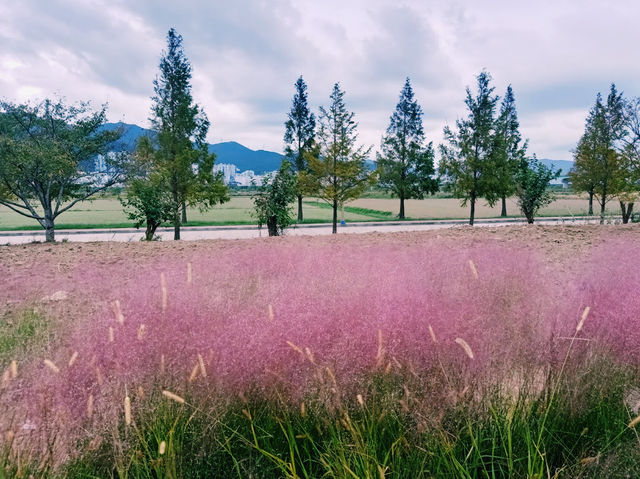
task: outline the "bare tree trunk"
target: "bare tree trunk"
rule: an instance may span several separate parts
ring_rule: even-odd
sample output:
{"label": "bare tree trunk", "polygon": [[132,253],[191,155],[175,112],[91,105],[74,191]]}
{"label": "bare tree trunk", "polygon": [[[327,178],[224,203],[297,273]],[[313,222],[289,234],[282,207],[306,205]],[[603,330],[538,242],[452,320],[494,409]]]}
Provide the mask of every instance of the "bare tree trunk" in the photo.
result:
{"label": "bare tree trunk", "polygon": [[622,212],[622,216],[623,224],[628,224],[632,214],[634,205],[634,202],[630,202],[626,204],[622,201],[620,201],[620,205]]}
{"label": "bare tree trunk", "polygon": [[588,215],[593,215],[593,200],[594,194],[592,189],[590,192],[589,190],[589,204]]}
{"label": "bare tree trunk", "polygon": [[303,222],[303,218],[302,199],[302,195],[298,195],[298,222],[301,223]]}
{"label": "bare tree trunk", "polygon": [[506,198],[506,196],[502,194],[501,203],[502,201],[501,217],[507,217]]}
{"label": "bare tree trunk", "polygon": [[470,200],[470,214],[469,225],[472,226],[474,225],[475,209],[476,198],[475,194],[472,194]]}
{"label": "bare tree trunk", "polygon": [[50,243],[51,242],[55,242],[55,228],[53,216],[51,211],[45,211],[45,234],[46,242]]}
{"label": "bare tree trunk", "polygon": [[605,214],[605,210],[606,202],[605,198],[607,198],[603,195],[601,204],[600,219],[600,224],[604,224]]}
{"label": "bare tree trunk", "polygon": [[271,216],[266,220],[268,231],[268,235],[271,236],[279,236],[279,234],[277,224],[277,217],[275,216]]}
{"label": "bare tree trunk", "polygon": [[337,222],[338,204],[337,199],[334,198],[333,203],[333,211],[332,230],[332,234],[336,234],[337,232]]}
{"label": "bare tree trunk", "polygon": [[174,230],[174,240],[180,240],[180,228],[181,224],[180,209],[180,203],[178,199],[178,195],[174,191],[173,196],[174,204],[173,202]]}
{"label": "bare tree trunk", "polygon": [[182,224],[186,224],[187,222],[187,212],[186,203],[183,202],[181,206],[182,210]]}
{"label": "bare tree trunk", "polygon": [[145,240],[148,241],[152,241],[154,237],[156,229],[157,229],[158,225],[155,223],[148,221],[147,221],[146,225],[145,236]]}
{"label": "bare tree trunk", "polygon": [[404,220],[405,218],[405,199],[402,195],[400,198],[400,209],[398,217],[400,220]]}

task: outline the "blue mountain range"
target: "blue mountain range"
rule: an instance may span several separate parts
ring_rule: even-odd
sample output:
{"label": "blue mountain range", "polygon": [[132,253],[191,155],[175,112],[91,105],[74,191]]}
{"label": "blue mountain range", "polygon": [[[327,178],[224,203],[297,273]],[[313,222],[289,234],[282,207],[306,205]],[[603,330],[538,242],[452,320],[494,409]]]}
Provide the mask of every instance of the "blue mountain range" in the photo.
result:
{"label": "blue mountain range", "polygon": [[[239,171],[253,170],[257,174],[262,174],[279,169],[283,158],[282,154],[264,150],[252,150],[236,142],[231,141],[207,145],[209,151],[216,154],[216,164],[234,164]],[[109,130],[122,129],[122,136],[113,146],[113,151],[133,151],[139,139],[143,136],[153,137],[155,133],[151,130],[143,128],[133,124],[119,122],[105,124],[103,128]],[[540,159],[543,164],[556,170],[561,169],[561,176],[566,176],[573,166],[573,161],[560,160]],[[367,160],[367,167],[372,170],[376,167],[373,161]]]}
{"label": "blue mountain range", "polygon": [[[274,152],[262,150],[252,150],[236,142],[224,142],[208,145],[209,152],[216,154],[216,164],[234,164],[238,170],[243,171],[248,170],[252,170],[257,174],[262,174],[279,169],[283,158],[281,154]],[[136,125],[120,122],[116,123],[107,123],[102,127],[107,130],[122,130],[122,135],[119,140],[114,143],[113,150],[119,152],[124,151],[133,152],[138,141],[143,136],[148,136],[152,138],[155,136],[155,132],[151,130],[140,127]]]}

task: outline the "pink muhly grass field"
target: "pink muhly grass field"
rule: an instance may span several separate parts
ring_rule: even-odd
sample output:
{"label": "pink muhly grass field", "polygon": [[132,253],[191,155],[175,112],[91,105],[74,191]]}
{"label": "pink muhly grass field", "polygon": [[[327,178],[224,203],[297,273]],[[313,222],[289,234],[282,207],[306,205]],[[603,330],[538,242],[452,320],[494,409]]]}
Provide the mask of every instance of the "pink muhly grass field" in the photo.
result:
{"label": "pink muhly grass field", "polygon": [[[131,395],[134,422],[141,408],[153,407],[142,399],[154,391],[169,390],[195,404],[212,398],[231,398],[246,394],[268,395],[277,390],[294,401],[315,391],[318,368],[329,368],[346,395],[355,398],[373,372],[410,370],[417,378],[444,366],[472,384],[512,377],[513,370],[545,368],[565,350],[586,305],[592,307],[581,334],[636,366],[640,357],[639,334],[640,306],[640,258],[621,256],[630,246],[616,243],[603,246],[579,268],[581,274],[573,278],[528,250],[485,243],[465,250],[444,242],[427,245],[303,245],[291,250],[285,242],[255,243],[221,257],[195,256],[191,258],[191,282],[185,260],[160,259],[136,268],[85,265],[69,282],[94,302],[96,312],[77,322],[60,345],[20,366],[20,376],[10,382],[0,400],[11,413],[3,417],[2,426],[20,431],[23,424],[34,424],[32,434],[56,427],[60,436],[71,437],[124,421],[123,399]],[[51,360],[59,372],[42,360]]]}

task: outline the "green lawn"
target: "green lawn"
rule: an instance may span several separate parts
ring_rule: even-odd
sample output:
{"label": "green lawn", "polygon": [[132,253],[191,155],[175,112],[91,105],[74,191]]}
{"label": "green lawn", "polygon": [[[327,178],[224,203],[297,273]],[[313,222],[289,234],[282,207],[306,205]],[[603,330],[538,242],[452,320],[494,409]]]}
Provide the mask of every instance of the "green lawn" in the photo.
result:
{"label": "green lawn", "polygon": [[[131,227],[132,223],[125,215],[117,198],[107,196],[80,203],[57,219],[57,229],[88,228],[108,228]],[[196,208],[191,208],[188,213],[189,225],[196,226],[207,225],[256,224],[253,214],[253,204],[250,196],[233,196],[230,201],[205,212],[201,212]],[[461,207],[459,199],[435,197],[422,200],[406,200],[406,211],[407,219],[464,219],[468,217],[469,207]],[[355,200],[344,207],[344,219],[349,222],[395,220],[399,207],[399,200],[394,198],[369,197]],[[540,212],[541,216],[580,216],[587,214],[587,199],[578,197],[563,195]],[[39,224],[34,220],[21,216],[5,207],[0,206],[0,230],[40,229]],[[327,203],[312,198],[305,200],[303,204],[305,223],[324,222],[331,222],[332,212]],[[492,208],[480,201],[476,209],[477,218],[487,218],[498,217],[500,213],[499,204]],[[514,199],[508,199],[508,212],[510,216],[519,216],[519,210]],[[616,202],[611,202],[606,211],[610,214],[620,214]],[[342,210],[339,214],[339,219],[343,218]]]}

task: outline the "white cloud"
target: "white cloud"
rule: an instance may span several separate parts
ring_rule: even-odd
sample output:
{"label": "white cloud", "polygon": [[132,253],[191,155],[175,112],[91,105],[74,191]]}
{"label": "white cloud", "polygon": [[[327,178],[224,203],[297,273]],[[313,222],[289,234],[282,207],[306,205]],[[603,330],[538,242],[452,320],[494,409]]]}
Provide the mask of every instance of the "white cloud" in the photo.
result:
{"label": "white cloud", "polygon": [[426,135],[437,143],[442,137],[442,127],[465,115],[464,88],[474,84],[476,74],[484,67],[492,73],[498,95],[512,82],[515,91],[524,136],[530,138],[531,150],[541,156],[566,160],[581,133],[585,116],[598,90],[605,91],[613,80],[630,96],[640,95],[640,63],[634,62],[639,5],[631,1],[604,2],[593,0],[518,2],[503,0],[472,1],[368,0],[271,0],[204,1],[108,0],[26,0],[0,5],[0,96],[19,101],[58,93],[70,100],[92,100],[94,104],[110,103],[110,118],[147,126],[154,78],[168,28],[175,27],[184,37],[184,49],[193,66],[193,95],[212,121],[210,141],[236,140],[252,148],[282,149],[283,124],[294,91],[293,84],[301,73],[309,85],[311,106],[326,105],[333,83],[339,81],[346,92],[347,106],[356,112],[362,143],[378,145],[407,74],[425,113]]}

